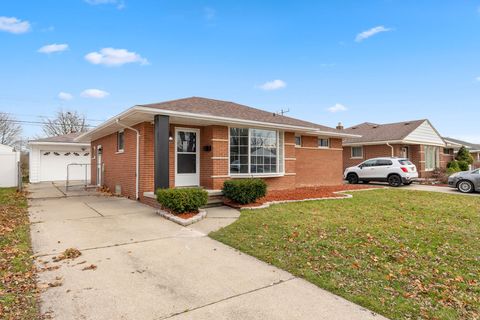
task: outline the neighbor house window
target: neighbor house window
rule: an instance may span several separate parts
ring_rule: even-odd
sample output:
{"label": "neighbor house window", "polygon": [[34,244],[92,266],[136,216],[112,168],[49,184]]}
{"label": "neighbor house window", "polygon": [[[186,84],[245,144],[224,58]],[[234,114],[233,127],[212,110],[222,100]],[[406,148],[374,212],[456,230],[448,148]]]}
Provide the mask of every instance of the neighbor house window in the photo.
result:
{"label": "neighbor house window", "polygon": [[283,173],[283,132],[279,132],[275,130],[254,129],[242,128],[230,128],[230,174],[262,174]]}
{"label": "neighbor house window", "polygon": [[300,147],[301,147],[302,143],[302,138],[299,134],[298,136],[295,136],[295,146]]}
{"label": "neighbor house window", "polygon": [[323,148],[329,148],[330,142],[329,144],[329,139],[327,138],[318,138],[318,147]]}
{"label": "neighbor house window", "polygon": [[117,151],[119,152],[123,152],[124,150],[124,142],[125,144],[124,137],[124,130],[117,132]]}
{"label": "neighbor house window", "polygon": [[363,158],[363,147],[361,146],[357,146],[355,147],[351,147],[351,158]]}
{"label": "neighbor house window", "polygon": [[439,147],[431,146],[425,146],[425,168],[427,171],[431,171],[439,167],[439,161],[440,163],[439,154]]}

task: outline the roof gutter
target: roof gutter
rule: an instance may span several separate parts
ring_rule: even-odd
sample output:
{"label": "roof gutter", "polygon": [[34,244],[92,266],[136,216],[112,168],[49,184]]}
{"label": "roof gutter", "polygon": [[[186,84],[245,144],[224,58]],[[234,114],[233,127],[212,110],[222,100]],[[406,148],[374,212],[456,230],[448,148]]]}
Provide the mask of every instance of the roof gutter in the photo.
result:
{"label": "roof gutter", "polygon": [[335,132],[325,131],[311,127],[306,127],[289,125],[274,123],[260,121],[250,120],[246,120],[224,117],[200,114],[176,111],[166,110],[146,107],[138,105],[134,107],[135,110],[150,114],[158,115],[158,114],[171,116],[175,116],[181,118],[192,118],[211,121],[216,122],[226,122],[236,124],[250,125],[268,127],[274,127],[279,129],[290,130],[300,130],[310,132],[317,134],[322,134],[332,136],[342,137],[349,138],[362,137],[359,135]]}
{"label": "roof gutter", "polygon": [[314,128],[273,123],[259,121],[238,119],[226,117],[213,116],[209,115],[176,111],[166,110],[146,107],[139,105],[129,108],[129,109],[115,117],[105,122],[92,130],[85,133],[75,138],[75,141],[81,141],[99,130],[107,127],[116,123],[116,119],[124,119],[133,113],[138,112],[154,115],[161,115],[174,116],[179,118],[192,119],[192,118],[196,119],[222,123],[227,123],[250,126],[265,127],[270,128],[274,127],[282,130],[303,131],[311,134],[342,138],[357,138],[361,137],[360,135],[326,131]]}
{"label": "roof gutter", "polygon": [[139,146],[140,138],[140,132],[136,129],[122,123],[121,123],[119,118],[118,117],[115,121],[117,124],[127,129],[134,131],[136,134],[136,176],[135,183],[136,193],[135,197],[137,201],[139,198],[139,154],[140,150]]}
{"label": "roof gutter", "polygon": [[394,147],[388,142],[385,144],[391,148],[391,157],[394,157]]}
{"label": "roof gutter", "polygon": [[443,147],[446,145],[444,144],[432,143],[419,141],[401,140],[385,140],[383,141],[377,141],[361,142],[363,141],[356,142],[344,143],[343,146],[359,146],[374,145],[391,144],[395,144],[416,145],[427,145]]}
{"label": "roof gutter", "polygon": [[75,146],[90,146],[90,143],[86,143],[70,142],[47,142],[35,141],[31,141],[27,143],[29,144],[27,145],[56,145]]}

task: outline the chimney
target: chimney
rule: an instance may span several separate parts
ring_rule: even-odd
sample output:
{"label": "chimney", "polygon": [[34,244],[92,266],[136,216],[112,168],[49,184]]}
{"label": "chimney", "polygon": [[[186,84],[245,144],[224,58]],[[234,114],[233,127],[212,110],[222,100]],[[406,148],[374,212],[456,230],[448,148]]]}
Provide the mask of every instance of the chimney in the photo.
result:
{"label": "chimney", "polygon": [[343,126],[342,122],[339,122],[336,128],[338,130],[344,130],[344,126]]}

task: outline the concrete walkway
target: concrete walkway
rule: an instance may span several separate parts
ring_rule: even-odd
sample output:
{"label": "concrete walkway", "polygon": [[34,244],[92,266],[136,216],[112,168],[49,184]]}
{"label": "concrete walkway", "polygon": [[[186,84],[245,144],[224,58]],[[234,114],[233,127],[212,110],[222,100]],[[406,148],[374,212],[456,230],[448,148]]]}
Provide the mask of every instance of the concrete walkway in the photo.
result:
{"label": "concrete walkway", "polygon": [[[44,289],[41,295],[41,311],[57,319],[261,319],[385,319],[290,274],[237,251],[206,236],[211,231],[232,223],[239,215],[238,211],[224,207],[208,209],[208,218],[192,226],[185,228],[159,217],[152,208],[124,198],[106,197],[93,194],[68,197],[51,184],[30,185],[30,210],[32,243],[38,266],[45,269],[39,276],[39,282]],[[53,262],[52,258],[70,247],[78,248],[83,255],[75,259]]]}

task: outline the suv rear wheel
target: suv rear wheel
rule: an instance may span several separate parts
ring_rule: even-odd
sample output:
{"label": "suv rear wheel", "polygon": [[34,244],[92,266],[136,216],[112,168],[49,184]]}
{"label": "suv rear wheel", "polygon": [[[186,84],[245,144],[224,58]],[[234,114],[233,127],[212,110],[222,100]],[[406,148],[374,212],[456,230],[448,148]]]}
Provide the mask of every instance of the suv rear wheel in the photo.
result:
{"label": "suv rear wheel", "polygon": [[461,180],[457,185],[458,190],[463,193],[469,193],[473,192],[474,188],[474,187],[473,183],[467,180]]}
{"label": "suv rear wheel", "polygon": [[400,176],[396,174],[393,174],[388,177],[388,182],[391,187],[398,187],[402,185],[402,180]]}
{"label": "suv rear wheel", "polygon": [[359,180],[358,175],[354,173],[351,173],[347,175],[347,181],[351,184],[358,184]]}

